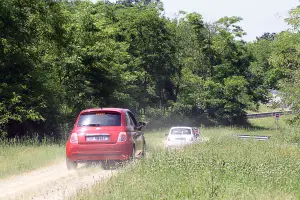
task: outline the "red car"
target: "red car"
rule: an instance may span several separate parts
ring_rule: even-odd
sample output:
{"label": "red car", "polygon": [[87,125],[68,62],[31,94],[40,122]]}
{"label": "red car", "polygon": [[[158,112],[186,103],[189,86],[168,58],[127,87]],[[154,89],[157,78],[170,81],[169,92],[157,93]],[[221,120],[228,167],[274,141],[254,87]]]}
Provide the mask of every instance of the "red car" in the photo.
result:
{"label": "red car", "polygon": [[101,161],[103,164],[107,161],[124,161],[143,156],[145,153],[145,146],[146,144],[144,134],[141,130],[146,124],[142,122],[138,123],[130,110],[119,108],[97,108],[95,109],[89,109],[81,111],[77,119],[73,129],[66,144],[66,163],[68,169],[76,169],[78,162]]}

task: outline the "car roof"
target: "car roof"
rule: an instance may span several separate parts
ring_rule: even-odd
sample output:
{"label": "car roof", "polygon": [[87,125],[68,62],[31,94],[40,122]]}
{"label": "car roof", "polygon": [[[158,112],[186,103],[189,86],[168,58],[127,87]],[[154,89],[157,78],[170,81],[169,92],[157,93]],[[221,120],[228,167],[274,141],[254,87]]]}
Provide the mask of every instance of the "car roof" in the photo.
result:
{"label": "car roof", "polygon": [[184,126],[173,126],[175,127],[171,127],[171,129],[180,128],[192,128],[194,127]]}
{"label": "car roof", "polygon": [[83,110],[82,109],[81,113],[88,112],[103,111],[112,111],[116,112],[129,111],[129,109],[121,108],[91,108]]}

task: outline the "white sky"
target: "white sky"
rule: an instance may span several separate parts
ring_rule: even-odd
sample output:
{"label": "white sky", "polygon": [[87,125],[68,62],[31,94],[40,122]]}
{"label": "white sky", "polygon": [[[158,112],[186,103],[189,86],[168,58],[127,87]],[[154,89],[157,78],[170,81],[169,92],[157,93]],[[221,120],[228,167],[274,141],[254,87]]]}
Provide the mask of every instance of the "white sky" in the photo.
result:
{"label": "white sky", "polygon": [[[261,36],[265,32],[279,32],[287,29],[288,27],[284,20],[287,15],[288,11],[293,8],[300,4],[299,0],[160,0],[163,2],[165,10],[165,14],[170,17],[171,17],[176,13],[181,10],[188,12],[196,12],[202,15],[206,22],[212,22],[217,20],[222,17],[227,16],[238,16],[243,18],[243,22],[239,24],[248,34],[243,38],[247,41],[255,40],[257,36]],[[93,0],[91,1],[95,2],[98,0]]]}

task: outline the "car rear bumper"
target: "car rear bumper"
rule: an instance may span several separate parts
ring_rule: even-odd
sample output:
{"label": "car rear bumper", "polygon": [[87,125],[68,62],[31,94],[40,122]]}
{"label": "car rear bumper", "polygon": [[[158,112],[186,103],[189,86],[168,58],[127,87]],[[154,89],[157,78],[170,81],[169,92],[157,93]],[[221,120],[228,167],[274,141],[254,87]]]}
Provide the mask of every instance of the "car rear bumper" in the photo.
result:
{"label": "car rear bumper", "polygon": [[122,143],[124,144],[117,143],[115,144],[71,144],[67,145],[66,150],[67,157],[72,161],[92,161],[111,160],[127,160],[129,159],[132,152],[132,144],[128,143]]}

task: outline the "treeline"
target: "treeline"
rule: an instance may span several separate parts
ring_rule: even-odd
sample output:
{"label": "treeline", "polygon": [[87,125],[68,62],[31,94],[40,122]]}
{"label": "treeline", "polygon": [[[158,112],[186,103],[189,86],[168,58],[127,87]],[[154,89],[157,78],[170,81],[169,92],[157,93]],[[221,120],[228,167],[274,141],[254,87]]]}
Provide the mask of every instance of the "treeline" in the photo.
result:
{"label": "treeline", "polygon": [[[141,117],[151,122],[160,121],[163,125],[177,124],[183,119],[190,119],[199,125],[201,120],[208,120],[215,123],[242,124],[246,122],[245,109],[256,109],[259,102],[266,102],[268,98],[268,89],[285,86],[287,93],[293,87],[299,91],[299,33],[299,13],[298,8],[291,11],[288,23],[294,26],[293,31],[286,31],[279,34],[265,34],[252,43],[247,43],[240,38],[246,33],[239,25],[240,17],[224,17],[213,23],[206,23],[200,14],[179,12],[177,18],[171,19],[163,15],[163,6],[160,1],[134,0],[118,1],[114,3],[107,1],[94,3],[86,1],[38,0],[0,0],[0,134],[5,137],[12,137],[35,133],[59,136],[61,132],[70,128],[80,110],[92,107],[124,107],[129,108]],[[295,99],[300,99],[294,95],[292,101],[296,107]],[[291,92],[295,95],[300,93]]]}

